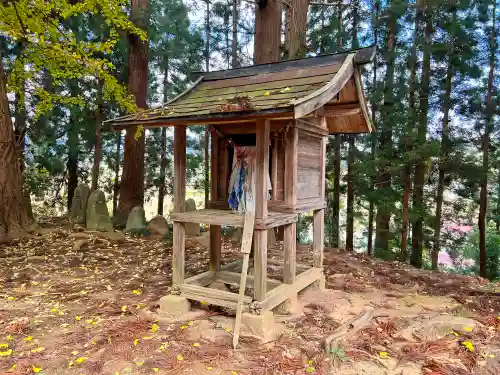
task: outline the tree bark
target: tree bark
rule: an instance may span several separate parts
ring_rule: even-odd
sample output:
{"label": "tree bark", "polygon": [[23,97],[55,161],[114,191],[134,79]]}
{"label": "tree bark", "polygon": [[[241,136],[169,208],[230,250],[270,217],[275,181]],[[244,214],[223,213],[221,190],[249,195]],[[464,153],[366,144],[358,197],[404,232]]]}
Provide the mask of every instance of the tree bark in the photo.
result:
{"label": "tree bark", "polygon": [[[134,206],[143,206],[144,196],[144,157],[145,145],[144,128],[141,132],[137,127],[133,127],[126,130],[124,149],[124,160],[122,178],[120,185],[120,196],[115,223],[120,226],[124,226],[129,213]],[[128,63],[129,77],[128,87],[130,93],[134,95],[136,104],[140,108],[147,108],[148,74],[148,45],[147,41],[143,41],[136,35],[128,35],[129,43],[129,59]],[[131,21],[138,27],[146,31],[149,23],[149,17],[148,0],[131,0]]]}
{"label": "tree bark", "polygon": [[406,262],[408,255],[407,243],[409,222],[409,206],[411,186],[412,161],[405,158],[411,152],[413,140],[413,130],[417,122],[417,118],[415,102],[415,97],[417,89],[417,48],[419,32],[420,29],[422,0],[417,0],[416,4],[412,47],[410,57],[410,90],[409,94],[410,120],[405,129],[403,162],[404,166],[403,171],[403,208],[402,219],[401,242],[401,261]]}
{"label": "tree bark", "polygon": [[391,116],[393,112],[394,98],[394,81],[395,59],[396,31],[397,22],[395,14],[391,13],[388,20],[387,63],[385,78],[384,99],[382,110],[382,127],[379,141],[378,154],[381,155],[378,167],[378,172],[376,181],[378,194],[384,198],[378,198],[379,202],[377,206],[375,250],[389,251],[390,227],[390,221],[392,213],[392,206],[388,199],[387,195],[391,187],[391,180],[392,176],[390,168],[390,161],[393,151],[393,143],[392,139],[393,133]]}
{"label": "tree bark", "polygon": [[[163,215],[164,209],[164,198],[166,191],[166,184],[165,177],[166,179],[167,159],[167,148],[166,150],[167,142],[167,128],[162,126],[160,136],[160,145],[161,149],[160,156],[160,171],[159,175],[158,198],[158,207],[157,209],[158,215]],[[163,100],[165,104],[168,100],[168,84],[169,62],[167,57],[164,66],[163,95]]]}
{"label": "tree bark", "polygon": [[210,30],[211,32],[210,25],[210,1],[206,0],[206,5],[205,26],[205,49],[204,53],[205,61],[205,71],[209,73],[210,63],[210,36],[211,38]]}
{"label": "tree bark", "polygon": [[232,68],[236,68],[240,66],[238,55],[238,25],[239,11],[238,13],[239,7],[239,0],[232,0],[232,31],[231,52],[232,62],[231,64]]}
{"label": "tree bark", "polygon": [[[425,177],[426,159],[421,152],[415,168],[414,183],[413,206],[416,212],[415,213],[416,218],[413,225],[412,232],[412,250],[410,262],[415,268],[422,268],[422,256],[424,237],[424,232],[423,230],[425,210],[424,199],[424,183]],[[423,147],[426,141],[428,118],[430,75],[431,51],[431,37],[432,33],[431,10],[426,6],[425,13],[426,24],[424,30],[423,46],[424,48],[420,89],[420,100],[417,135],[417,143],[419,147]]]}
{"label": "tree bark", "polygon": [[101,130],[103,118],[102,105],[100,97],[98,99],[97,107],[95,111],[95,135],[94,158],[93,163],[92,174],[91,191],[97,190],[100,170],[101,152]]}
{"label": "tree bark", "polygon": [[495,55],[497,51],[496,42],[496,1],[493,1],[493,15],[491,32],[490,37],[490,54],[489,59],[490,67],[489,72],[486,105],[486,114],[485,131],[482,139],[483,157],[481,183],[480,196],[480,208],[478,221],[479,231],[479,250],[480,260],[479,264],[480,268],[479,272],[481,277],[487,277],[486,250],[486,217],[488,201],[488,179],[489,157],[489,141],[490,135],[493,130],[493,121],[495,110],[495,106],[493,100],[493,85],[495,66]]}
{"label": "tree bark", "polygon": [[[347,173],[347,218],[346,241],[346,249],[350,251],[354,250],[354,182],[354,167],[356,135],[352,133],[349,138]],[[359,4],[359,0],[354,0],[352,14],[352,28],[353,32],[352,37],[352,48],[355,49],[359,47],[358,38],[358,33],[359,15],[358,10]]]}
{"label": "tree bark", "polygon": [[[439,162],[439,174],[436,198],[436,208],[433,250],[431,255],[432,267],[434,270],[438,268],[438,257],[440,249],[440,239],[442,207],[445,184],[445,175],[447,171],[447,161],[449,146],[449,115],[451,103],[452,79],[454,73],[453,68],[452,58],[454,51],[454,47],[455,37],[452,31],[450,43],[448,45],[448,57],[445,90],[443,101],[443,110],[442,131]],[[452,6],[452,25],[456,24],[456,7]]]}
{"label": "tree bark", "polygon": [[281,0],[259,0],[256,5],[255,19],[255,33],[254,40],[255,62],[257,64],[271,63],[279,61],[280,57],[281,27]]}
{"label": "tree bark", "polygon": [[71,209],[72,201],[74,194],[74,192],[78,185],[78,169],[79,147],[79,138],[78,119],[76,119],[74,115],[71,115],[68,129],[67,138],[67,147],[68,153],[66,166],[68,175],[67,188],[67,192],[68,196],[67,201],[67,207],[68,211]]}
{"label": "tree bark", "polygon": [[3,68],[1,52],[0,53],[0,160],[3,160],[0,164],[0,242],[6,241],[12,238],[17,237],[26,233],[30,222],[28,216],[22,191],[22,176],[18,161],[18,154],[16,146],[12,121],[7,94],[6,79]]}
{"label": "tree bark", "polygon": [[285,14],[285,22],[286,26],[285,37],[285,59],[290,60],[304,57],[307,51],[306,41],[308,14],[309,0],[292,0],[286,5]]}
{"label": "tree bark", "polygon": [[[368,227],[368,235],[367,254],[372,256],[373,250],[373,224],[375,205],[375,200],[372,195],[369,200]],[[378,35],[377,28],[379,8],[379,2],[375,0],[373,7],[374,20],[372,18],[372,26],[374,33],[374,43],[376,47],[378,44]],[[376,145],[376,132],[374,131],[371,135],[371,148],[372,162],[375,169]],[[373,77],[372,90],[376,92],[377,84],[377,54],[375,54],[373,65]],[[377,106],[376,102],[373,98],[371,101],[372,109],[372,122],[376,130],[376,116]],[[376,178],[372,175],[370,179],[371,192],[375,192],[375,184]]]}
{"label": "tree bark", "polygon": [[[341,162],[341,135],[337,133],[334,137],[334,173],[333,190],[332,213],[332,238],[333,240],[331,246],[337,249],[340,245],[340,184]],[[342,39],[342,6],[339,4],[338,11],[338,26],[339,28],[337,32],[337,50],[341,51],[343,42]]]}
{"label": "tree bark", "polygon": [[120,153],[121,145],[121,134],[119,131],[116,135],[116,145],[115,158],[114,173],[113,196],[112,208],[113,216],[115,216],[117,208],[119,192],[120,183],[119,182],[119,176],[121,157]]}

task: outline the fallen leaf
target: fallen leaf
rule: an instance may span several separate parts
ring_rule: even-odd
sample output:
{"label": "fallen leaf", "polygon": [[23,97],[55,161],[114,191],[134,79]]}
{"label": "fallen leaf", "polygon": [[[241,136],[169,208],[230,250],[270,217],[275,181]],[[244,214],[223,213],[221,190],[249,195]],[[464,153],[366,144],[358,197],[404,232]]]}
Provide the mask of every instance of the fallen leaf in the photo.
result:
{"label": "fallen leaf", "polygon": [[127,306],[125,305],[123,306],[122,306],[121,310],[124,312],[128,311],[127,310]]}
{"label": "fallen leaf", "polygon": [[12,341],[13,340],[13,336],[12,335],[8,335],[6,338],[7,340]]}
{"label": "fallen leaf", "polygon": [[231,329],[229,328],[225,328],[225,331],[228,333],[232,332],[231,331]]}
{"label": "fallen leaf", "polygon": [[145,340],[151,340],[154,338],[151,336],[143,336],[142,339]]}
{"label": "fallen leaf", "polygon": [[23,339],[25,340],[23,341],[28,342],[33,340],[33,337],[32,336],[28,336]]}
{"label": "fallen leaf", "polygon": [[200,347],[200,344],[198,343],[193,343],[193,347]]}
{"label": "fallen leaf", "polygon": [[133,343],[135,347],[137,344],[138,346],[139,340],[139,339],[134,339]]}
{"label": "fallen leaf", "polygon": [[142,294],[142,290],[138,289],[136,289],[131,292],[135,295],[140,295]]}
{"label": "fallen leaf", "polygon": [[177,355],[177,360],[179,361],[183,361],[184,359],[182,355],[180,354]]}
{"label": "fallen leaf", "polygon": [[83,318],[80,316],[75,316],[75,320],[78,321],[79,321]]}
{"label": "fallen leaf", "polygon": [[231,371],[231,374],[234,375],[238,375],[238,372],[234,371]]}
{"label": "fallen leaf", "polygon": [[38,373],[42,371],[43,369],[44,368],[33,366],[32,365],[32,369],[34,373]]}
{"label": "fallen leaf", "polygon": [[7,299],[8,301],[12,301],[16,300],[16,297],[12,296],[8,296]]}
{"label": "fallen leaf", "polygon": [[158,331],[159,329],[159,325],[155,323],[154,323],[151,328],[151,331],[154,333]]}
{"label": "fallen leaf", "polygon": [[209,371],[213,370],[213,368],[214,367],[208,366],[205,368]]}
{"label": "fallen leaf", "polygon": [[83,356],[78,358],[75,361],[75,363],[80,364],[84,363],[88,358]]}
{"label": "fallen leaf", "polygon": [[159,371],[159,368],[152,368],[152,371],[156,373]]}
{"label": "fallen leaf", "polygon": [[38,347],[36,348],[31,350],[32,353],[40,353],[44,351],[45,349],[45,347]]}
{"label": "fallen leaf", "polygon": [[14,364],[6,371],[10,372],[14,372],[16,370],[17,366],[18,365]]}
{"label": "fallen leaf", "polygon": [[71,354],[73,355],[77,355],[79,352],[75,350],[76,351],[72,351]]}
{"label": "fallen leaf", "polygon": [[311,366],[309,366],[306,368],[306,372],[309,373],[313,373],[315,372],[315,368]]}
{"label": "fallen leaf", "polygon": [[5,351],[0,351],[0,357],[4,357],[9,356],[12,354],[13,350],[12,349],[8,349]]}
{"label": "fallen leaf", "polygon": [[135,361],[134,363],[138,366],[142,366],[144,363],[144,361]]}
{"label": "fallen leaf", "polygon": [[472,331],[472,327],[466,327],[463,329],[467,332],[471,332]]}
{"label": "fallen leaf", "polygon": [[6,343],[2,343],[1,345],[0,343],[0,349],[7,349],[9,346],[10,345]]}
{"label": "fallen leaf", "polygon": [[383,351],[379,352],[379,354],[380,358],[385,359],[389,358],[389,354],[387,352]]}
{"label": "fallen leaf", "polygon": [[270,96],[270,91],[266,91],[264,95],[265,96]]}
{"label": "fallen leaf", "polygon": [[461,344],[462,345],[467,348],[470,352],[474,352],[475,350],[473,343],[470,341],[465,341],[461,342]]}
{"label": "fallen leaf", "polygon": [[185,329],[189,327],[185,325],[184,325],[182,325],[181,324],[180,329]]}
{"label": "fallen leaf", "polygon": [[193,321],[189,321],[188,324],[188,326],[192,326],[196,323]]}

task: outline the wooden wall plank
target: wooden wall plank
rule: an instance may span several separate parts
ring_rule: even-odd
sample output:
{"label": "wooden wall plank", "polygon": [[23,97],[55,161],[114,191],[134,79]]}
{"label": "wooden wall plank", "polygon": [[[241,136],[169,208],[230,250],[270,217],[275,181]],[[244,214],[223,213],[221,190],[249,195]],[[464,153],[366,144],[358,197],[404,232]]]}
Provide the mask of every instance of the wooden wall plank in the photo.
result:
{"label": "wooden wall plank", "polygon": [[297,179],[298,137],[298,130],[294,125],[288,129],[287,138],[285,145],[285,173],[284,178],[285,182],[284,191],[284,198],[285,204],[290,205],[295,205],[297,201],[296,192]]}
{"label": "wooden wall plank", "polygon": [[277,193],[278,185],[278,141],[277,139],[273,139],[273,144],[271,160],[271,174],[272,196],[272,200],[277,200],[278,192]]}
{"label": "wooden wall plank", "polygon": [[295,280],[296,274],[296,223],[284,225],[284,265],[283,282],[286,284],[293,284]]}

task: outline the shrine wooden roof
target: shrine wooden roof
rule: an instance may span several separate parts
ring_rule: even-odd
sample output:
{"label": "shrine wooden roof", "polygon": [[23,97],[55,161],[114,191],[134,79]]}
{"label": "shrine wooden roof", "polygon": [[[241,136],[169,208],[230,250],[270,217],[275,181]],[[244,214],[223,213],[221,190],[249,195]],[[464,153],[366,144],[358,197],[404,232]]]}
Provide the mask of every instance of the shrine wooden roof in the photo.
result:
{"label": "shrine wooden roof", "polygon": [[322,115],[334,119],[338,117],[349,122],[341,129],[332,129],[331,124],[342,127],[340,121],[329,121],[330,132],[368,132],[372,130],[363,91],[359,66],[371,62],[375,53],[374,46],[341,53],[269,64],[264,64],[207,73],[199,73],[196,80],[187,90],[161,106],[107,121],[117,130],[136,125],[151,127],[185,124],[232,123],[250,121],[259,118],[292,118],[297,119],[317,115]]}

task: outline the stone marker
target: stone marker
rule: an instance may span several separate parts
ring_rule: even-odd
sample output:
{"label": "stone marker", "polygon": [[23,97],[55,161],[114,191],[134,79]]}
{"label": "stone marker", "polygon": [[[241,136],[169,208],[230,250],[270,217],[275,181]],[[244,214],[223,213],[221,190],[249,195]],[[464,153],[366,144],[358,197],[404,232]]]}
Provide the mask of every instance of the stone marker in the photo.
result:
{"label": "stone marker", "polygon": [[[191,236],[199,236],[200,234],[200,227],[199,223],[185,223],[185,229],[186,235]],[[196,211],[196,205],[195,201],[191,198],[185,201],[185,212],[194,211]]]}
{"label": "stone marker", "polygon": [[86,226],[88,230],[94,230],[108,232],[113,232],[113,228],[111,220],[109,216],[104,193],[99,190],[94,190],[90,195],[87,203],[86,214]]}
{"label": "stone marker", "polygon": [[70,216],[70,222],[74,224],[80,224],[85,225],[86,221],[86,213],[88,198],[89,200],[90,188],[85,184],[79,184],[75,190],[74,193],[71,205]]}
{"label": "stone marker", "polygon": [[154,217],[153,217],[149,223],[148,224],[147,228],[151,234],[157,234],[163,236],[165,236],[169,231],[168,223],[166,219],[162,215],[158,215]]}
{"label": "stone marker", "polygon": [[145,213],[144,208],[140,206],[137,206],[133,208],[128,217],[125,230],[126,233],[142,233],[146,230],[146,226]]}

